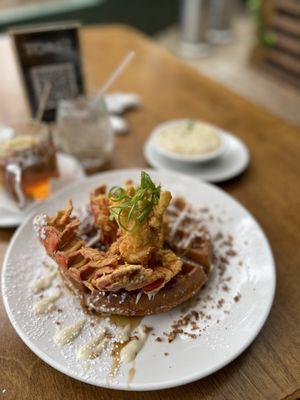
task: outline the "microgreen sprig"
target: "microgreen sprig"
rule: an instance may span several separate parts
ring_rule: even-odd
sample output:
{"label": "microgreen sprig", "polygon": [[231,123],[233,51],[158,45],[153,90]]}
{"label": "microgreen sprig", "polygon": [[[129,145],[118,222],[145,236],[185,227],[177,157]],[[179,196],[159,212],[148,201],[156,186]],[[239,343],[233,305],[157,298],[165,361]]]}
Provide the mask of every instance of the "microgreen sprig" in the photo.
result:
{"label": "microgreen sprig", "polygon": [[156,186],[146,172],[142,171],[141,176],[140,184],[136,189],[132,195],[123,188],[118,186],[113,186],[108,193],[112,204],[110,207],[111,218],[116,220],[121,227],[127,231],[133,231],[138,223],[145,221],[151,212],[154,206],[158,203],[160,195],[161,187],[160,185]]}
{"label": "microgreen sprig", "polygon": [[188,131],[192,130],[195,124],[195,121],[193,120],[189,120],[187,123],[187,131]]}

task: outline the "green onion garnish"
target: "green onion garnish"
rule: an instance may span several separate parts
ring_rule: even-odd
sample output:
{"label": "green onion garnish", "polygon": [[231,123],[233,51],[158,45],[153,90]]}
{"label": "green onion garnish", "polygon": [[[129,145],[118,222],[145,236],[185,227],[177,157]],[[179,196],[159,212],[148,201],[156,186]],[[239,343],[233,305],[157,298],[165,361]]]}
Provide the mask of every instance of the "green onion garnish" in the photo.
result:
{"label": "green onion garnish", "polygon": [[133,231],[137,224],[146,220],[153,208],[159,201],[161,187],[160,185],[156,186],[146,172],[142,171],[140,184],[136,189],[133,195],[130,195],[124,188],[117,186],[112,187],[109,192],[109,197],[112,203],[118,203],[110,205],[110,216],[116,220],[120,227],[127,231]]}
{"label": "green onion garnish", "polygon": [[189,120],[187,123],[187,129],[188,131],[193,129],[194,125],[195,125],[195,121],[193,120]]}

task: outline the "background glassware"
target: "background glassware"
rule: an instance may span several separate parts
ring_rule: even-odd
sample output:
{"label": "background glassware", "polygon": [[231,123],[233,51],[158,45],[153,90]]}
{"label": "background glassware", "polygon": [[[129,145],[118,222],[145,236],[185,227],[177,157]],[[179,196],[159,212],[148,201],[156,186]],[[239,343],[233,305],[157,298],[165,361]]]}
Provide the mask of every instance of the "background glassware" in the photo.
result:
{"label": "background glassware", "polygon": [[180,37],[180,44],[178,50],[179,54],[185,57],[192,57],[190,58],[207,56],[210,51],[210,47],[206,40],[206,35],[209,22],[209,0],[182,0],[181,6]]}
{"label": "background glassware", "polygon": [[60,145],[64,151],[72,155],[78,159],[86,169],[97,169],[103,165],[111,156],[114,148],[114,134],[110,122],[108,113],[103,99],[93,98],[91,99],[82,97],[74,100],[64,100],[59,103],[58,108],[57,120],[58,140]]}
{"label": "background glassware", "polygon": [[236,0],[210,0],[210,20],[209,29],[207,35],[210,42],[216,44],[225,44],[231,42],[233,37],[232,32],[232,25],[233,19],[237,9],[237,4]]}
{"label": "background glassware", "polygon": [[58,176],[56,156],[56,150],[53,142],[51,133],[48,126],[38,121],[29,121],[10,125],[10,134],[0,145],[0,173],[1,181],[7,191],[18,204],[20,208],[24,208],[32,199],[39,200],[45,199],[49,195],[50,187],[50,178]]}

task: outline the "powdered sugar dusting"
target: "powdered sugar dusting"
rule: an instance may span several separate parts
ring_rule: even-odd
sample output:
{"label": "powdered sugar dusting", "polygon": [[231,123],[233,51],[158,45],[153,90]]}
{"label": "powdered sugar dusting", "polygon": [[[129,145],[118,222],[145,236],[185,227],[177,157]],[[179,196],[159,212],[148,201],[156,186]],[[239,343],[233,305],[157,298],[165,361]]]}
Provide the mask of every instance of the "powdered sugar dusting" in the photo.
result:
{"label": "powdered sugar dusting", "polygon": [[33,223],[35,233],[37,237],[43,240],[47,239],[46,238],[45,229],[45,227],[47,223],[47,217],[45,214],[41,214],[36,216],[35,217]]}

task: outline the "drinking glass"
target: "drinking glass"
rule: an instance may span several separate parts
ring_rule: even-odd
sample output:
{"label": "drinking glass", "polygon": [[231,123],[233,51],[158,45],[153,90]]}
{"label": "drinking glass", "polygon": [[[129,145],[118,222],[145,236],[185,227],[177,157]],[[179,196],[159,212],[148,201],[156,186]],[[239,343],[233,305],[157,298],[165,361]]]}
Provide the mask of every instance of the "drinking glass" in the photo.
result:
{"label": "drinking glass", "polygon": [[209,0],[182,0],[181,3],[180,28],[180,40],[179,47],[177,50],[178,54],[187,58],[193,58],[206,57],[210,52],[210,47],[206,39],[209,17]]}
{"label": "drinking glass", "polygon": [[59,143],[63,150],[77,158],[81,163],[85,169],[97,169],[103,165],[111,156],[114,148],[114,134],[110,122],[109,116],[103,99],[80,97],[80,98],[69,100],[62,100],[58,106],[57,123],[58,139]]}
{"label": "drinking glass", "polygon": [[10,133],[0,144],[0,181],[6,190],[17,203],[20,208],[24,208],[31,200],[42,200],[48,197],[50,189],[50,178],[58,176],[56,156],[56,150],[53,142],[51,133],[47,125],[36,121],[26,121],[21,123],[11,124],[6,131]]}
{"label": "drinking glass", "polygon": [[233,37],[232,28],[232,23],[235,15],[237,11],[237,4],[236,0],[211,0],[210,7],[210,25],[207,36],[210,42],[214,44],[226,44],[231,42]]}

